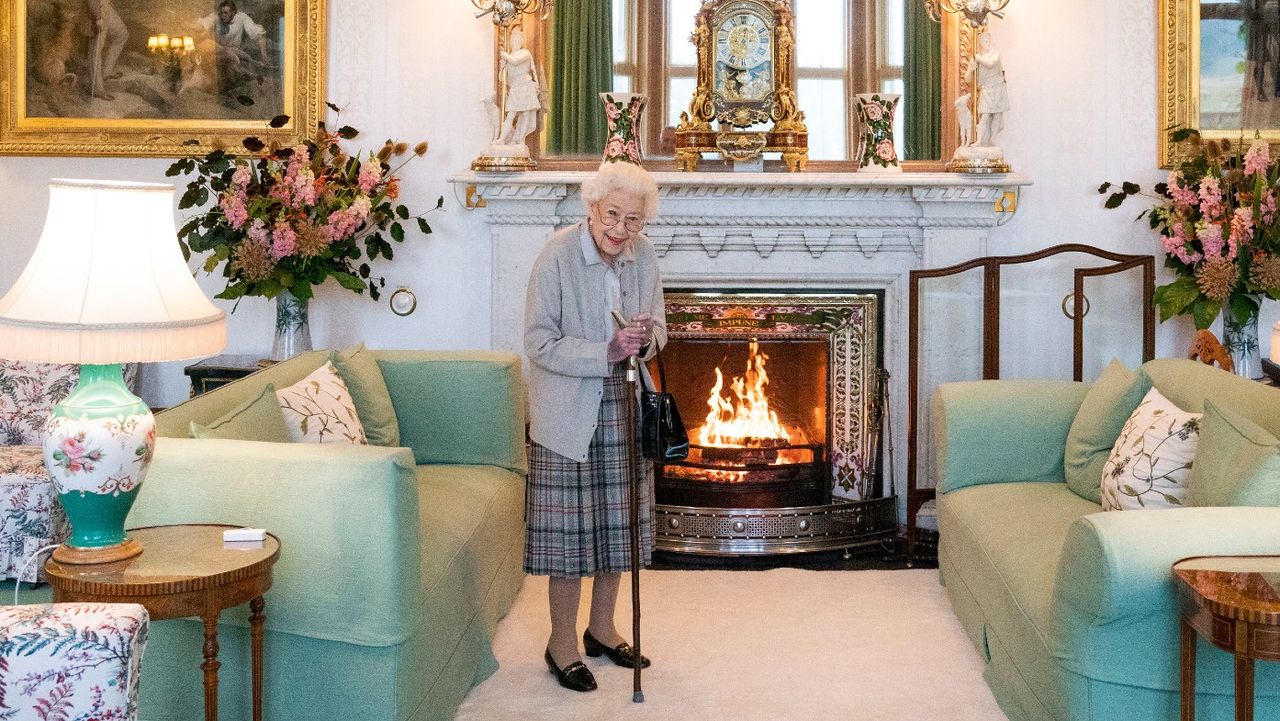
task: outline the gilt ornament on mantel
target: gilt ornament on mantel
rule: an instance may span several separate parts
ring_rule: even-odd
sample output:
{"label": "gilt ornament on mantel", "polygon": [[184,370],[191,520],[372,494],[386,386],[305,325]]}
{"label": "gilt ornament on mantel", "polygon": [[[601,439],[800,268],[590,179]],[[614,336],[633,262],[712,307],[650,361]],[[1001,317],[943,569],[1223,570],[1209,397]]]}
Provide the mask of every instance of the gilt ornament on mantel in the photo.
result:
{"label": "gilt ornament on mantel", "polygon": [[1010,0],[924,0],[930,17],[940,22],[944,13],[959,14],[965,19],[969,35],[967,44],[962,44],[962,52],[967,47],[969,57],[963,57],[964,92],[955,101],[960,130],[960,143],[945,169],[950,172],[985,174],[1012,172],[996,139],[1003,128],[1005,115],[1010,109],[1005,74],[1001,56],[988,29],[989,17],[1003,18],[1003,11]]}
{"label": "gilt ornament on mantel", "polygon": [[704,0],[695,20],[695,29],[690,38],[697,56],[696,87],[687,111],[682,113],[676,129],[675,152],[677,166],[684,171],[696,170],[703,153],[717,153],[736,162],[754,162],[763,153],[780,153],[788,172],[803,171],[808,159],[807,128],[794,91],[795,34],[791,0]]}

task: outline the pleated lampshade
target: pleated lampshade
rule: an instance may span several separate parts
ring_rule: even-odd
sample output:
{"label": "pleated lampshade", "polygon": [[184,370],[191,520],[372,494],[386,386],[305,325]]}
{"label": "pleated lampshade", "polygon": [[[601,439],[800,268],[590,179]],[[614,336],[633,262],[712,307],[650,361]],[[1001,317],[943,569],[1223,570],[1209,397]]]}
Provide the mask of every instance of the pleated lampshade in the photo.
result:
{"label": "pleated lampshade", "polygon": [[89,180],[54,180],[49,183],[50,198],[46,222],[38,246],[15,285],[0,300],[0,357],[37,362],[101,364],[189,359],[214,354],[226,346],[226,315],[213,305],[197,285],[180,251],[174,222],[172,185]]}

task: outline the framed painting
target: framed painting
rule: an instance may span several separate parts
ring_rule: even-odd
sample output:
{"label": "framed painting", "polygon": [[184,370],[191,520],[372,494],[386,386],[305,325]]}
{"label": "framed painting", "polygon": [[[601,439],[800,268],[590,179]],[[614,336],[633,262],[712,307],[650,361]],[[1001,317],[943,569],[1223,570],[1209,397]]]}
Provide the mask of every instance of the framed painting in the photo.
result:
{"label": "framed painting", "polygon": [[[0,154],[126,156],[173,156],[207,151],[217,146],[236,147],[248,135],[290,144],[310,134],[321,116],[325,66],[325,0],[2,0],[0,14]],[[268,127],[273,118],[289,116],[283,125]]]}
{"label": "framed painting", "polygon": [[1256,132],[1274,144],[1280,141],[1280,20],[1276,3],[1265,0],[1159,0],[1159,159],[1162,167],[1170,167],[1178,161],[1168,135],[1173,127],[1197,128],[1205,138],[1252,141]]}

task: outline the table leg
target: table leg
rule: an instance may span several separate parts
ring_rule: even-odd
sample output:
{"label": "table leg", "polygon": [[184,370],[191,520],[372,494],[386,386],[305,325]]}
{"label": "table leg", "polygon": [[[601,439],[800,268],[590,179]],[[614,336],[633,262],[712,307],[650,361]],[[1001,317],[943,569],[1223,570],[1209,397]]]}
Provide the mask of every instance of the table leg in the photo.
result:
{"label": "table leg", "polygon": [[219,650],[219,646],[217,638],[217,614],[203,617],[204,627],[204,644],[203,648],[204,660],[201,667],[204,672],[204,687],[205,717],[206,721],[216,721],[218,714],[218,670],[221,665],[217,658]]}
{"label": "table leg", "polygon": [[1236,655],[1235,660],[1235,698],[1236,710],[1235,717],[1236,721],[1253,721],[1254,715],[1254,659],[1246,656]]}
{"label": "table leg", "polygon": [[260,596],[250,602],[251,647],[252,653],[252,692],[253,700],[252,717],[253,721],[262,721],[263,662],[263,647],[265,615],[263,611],[265,606],[264,598]]}
{"label": "table leg", "polygon": [[1181,721],[1195,721],[1195,704],[1196,700],[1195,689],[1196,643],[1196,633],[1186,617],[1182,617],[1180,631],[1180,654],[1181,658],[1180,693]]}

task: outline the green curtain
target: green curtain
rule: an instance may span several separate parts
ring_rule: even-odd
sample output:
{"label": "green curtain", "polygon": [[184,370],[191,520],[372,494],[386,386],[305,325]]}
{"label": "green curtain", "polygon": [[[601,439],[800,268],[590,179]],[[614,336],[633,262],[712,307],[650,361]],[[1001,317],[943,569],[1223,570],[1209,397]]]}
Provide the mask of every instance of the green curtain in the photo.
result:
{"label": "green curtain", "polygon": [[905,87],[903,128],[905,137],[905,160],[939,160],[941,153],[941,24],[930,20],[923,0],[907,0],[906,5],[906,22],[905,35],[907,44],[904,62],[904,83]]}
{"label": "green curtain", "polygon": [[562,0],[556,3],[553,15],[551,105],[548,118],[547,147],[550,154],[601,155],[607,134],[606,121],[599,93],[612,90],[613,66],[611,0]]}

